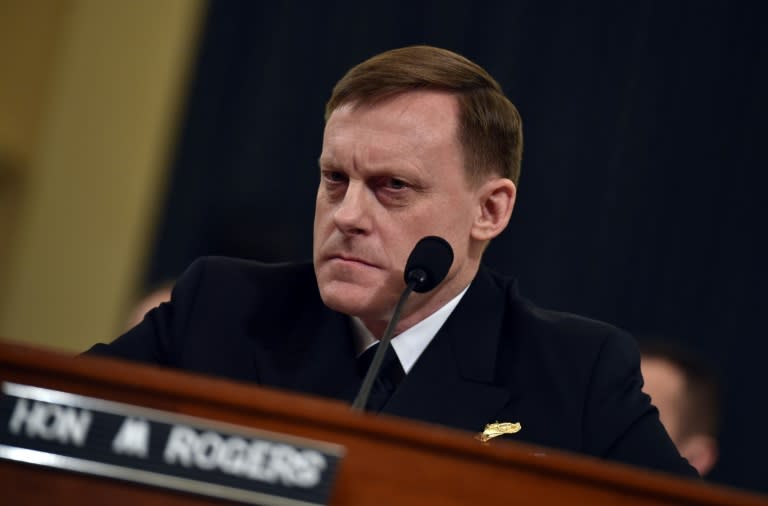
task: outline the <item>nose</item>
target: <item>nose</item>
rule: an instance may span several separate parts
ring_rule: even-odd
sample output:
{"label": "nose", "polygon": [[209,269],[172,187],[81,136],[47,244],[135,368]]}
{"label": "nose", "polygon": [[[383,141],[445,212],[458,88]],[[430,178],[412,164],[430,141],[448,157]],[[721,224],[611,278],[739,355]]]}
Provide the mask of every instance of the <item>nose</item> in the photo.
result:
{"label": "nose", "polygon": [[343,198],[338,204],[333,216],[335,225],[345,234],[352,235],[366,234],[370,229],[370,211],[367,192],[367,188],[360,181],[350,181]]}

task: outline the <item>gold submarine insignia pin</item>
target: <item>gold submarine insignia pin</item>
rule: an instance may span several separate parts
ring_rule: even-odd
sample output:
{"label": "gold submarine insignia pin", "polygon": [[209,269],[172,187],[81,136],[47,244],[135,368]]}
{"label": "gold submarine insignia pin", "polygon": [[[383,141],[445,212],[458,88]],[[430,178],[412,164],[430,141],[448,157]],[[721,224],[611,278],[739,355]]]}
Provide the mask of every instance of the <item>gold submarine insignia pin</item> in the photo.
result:
{"label": "gold submarine insignia pin", "polygon": [[486,425],[482,433],[478,434],[475,438],[484,443],[489,441],[491,439],[506,434],[514,434],[520,431],[522,427],[520,423],[504,422],[494,422]]}

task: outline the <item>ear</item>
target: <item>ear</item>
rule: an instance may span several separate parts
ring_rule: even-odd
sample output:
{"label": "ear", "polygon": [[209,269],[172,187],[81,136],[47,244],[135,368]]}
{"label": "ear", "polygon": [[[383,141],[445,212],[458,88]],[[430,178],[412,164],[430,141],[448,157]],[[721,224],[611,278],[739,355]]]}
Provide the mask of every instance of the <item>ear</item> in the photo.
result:
{"label": "ear", "polygon": [[508,178],[493,178],[482,184],[477,190],[478,202],[478,213],[475,218],[471,232],[472,238],[479,241],[488,241],[499,235],[506,227],[509,221],[514,207],[516,196],[516,185]]}
{"label": "ear", "polygon": [[714,466],[718,458],[718,445],[715,439],[710,436],[699,434],[694,434],[685,439],[680,446],[679,451],[699,473],[702,476],[706,475]]}

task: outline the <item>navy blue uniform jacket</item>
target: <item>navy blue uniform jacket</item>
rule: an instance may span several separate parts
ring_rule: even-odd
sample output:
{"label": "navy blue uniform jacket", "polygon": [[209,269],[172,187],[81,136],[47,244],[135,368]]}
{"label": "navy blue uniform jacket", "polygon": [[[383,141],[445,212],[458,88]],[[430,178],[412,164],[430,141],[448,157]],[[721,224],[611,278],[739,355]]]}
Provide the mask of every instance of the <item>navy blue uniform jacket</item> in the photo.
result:
{"label": "navy blue uniform jacket", "polygon": [[[542,310],[519,296],[514,281],[481,268],[466,294],[381,412],[479,433],[489,422],[521,422],[522,431],[507,438],[691,476],[697,474],[679,455],[659,421],[657,412],[641,389],[642,384],[637,347],[630,336],[610,325],[568,314]],[[177,282],[171,301],[150,312],[143,322],[108,345],[98,344],[87,353],[136,360],[352,402],[361,382],[356,366],[354,341],[349,317],[326,307],[321,300],[311,263],[269,265],[243,260],[213,257],[197,260]]]}

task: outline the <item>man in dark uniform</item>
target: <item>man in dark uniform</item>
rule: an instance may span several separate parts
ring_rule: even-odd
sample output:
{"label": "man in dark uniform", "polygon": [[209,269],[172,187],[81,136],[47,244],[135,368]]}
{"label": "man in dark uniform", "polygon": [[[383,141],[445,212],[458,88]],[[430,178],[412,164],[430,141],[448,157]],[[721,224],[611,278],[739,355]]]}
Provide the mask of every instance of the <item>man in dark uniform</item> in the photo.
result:
{"label": "man in dark uniform", "polygon": [[361,384],[357,357],[382,336],[404,285],[403,271],[408,255],[422,236],[439,235],[453,248],[454,258],[445,280],[431,292],[413,295],[406,304],[392,342],[397,370],[394,393],[371,410],[477,432],[493,421],[520,429],[504,437],[688,475],[696,474],[678,454],[642,389],[638,352],[631,337],[607,324],[537,308],[518,295],[513,281],[481,267],[483,249],[507,227],[514,205],[522,152],[522,129],[519,114],[492,76],[471,61],[444,49],[420,46],[384,52],[351,69],[335,87],[327,105],[314,226],[314,262],[306,265],[269,265],[233,259],[210,258],[197,261],[177,283],[171,301],[150,312],[145,321],[109,345],[97,345],[89,352],[139,360],[350,401]]}

